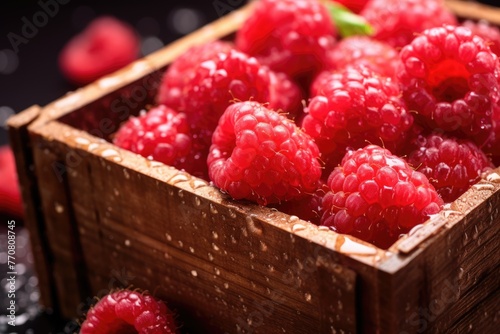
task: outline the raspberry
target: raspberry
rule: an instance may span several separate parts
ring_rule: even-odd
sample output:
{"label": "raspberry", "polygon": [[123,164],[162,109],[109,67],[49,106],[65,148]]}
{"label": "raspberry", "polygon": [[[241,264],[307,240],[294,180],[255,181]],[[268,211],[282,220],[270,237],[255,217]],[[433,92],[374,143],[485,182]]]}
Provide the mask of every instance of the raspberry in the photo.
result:
{"label": "raspberry", "polygon": [[371,0],[366,5],[361,13],[375,29],[375,38],[386,42],[394,47],[402,47],[410,43],[414,38],[416,34],[433,27],[437,27],[446,24],[453,25],[457,25],[457,21],[453,14],[445,7],[442,0]]}
{"label": "raspberry", "polygon": [[80,334],[103,334],[126,333],[153,334],[171,334],[178,333],[175,323],[173,315],[162,301],[157,300],[152,296],[128,290],[116,291],[105,296],[88,311],[85,321],[81,324]]}
{"label": "raspberry", "polygon": [[387,248],[398,239],[400,235],[409,232],[411,228],[426,221],[430,215],[438,213],[442,209],[443,202],[434,188],[423,174],[414,170],[402,159],[393,155],[387,150],[375,145],[370,145],[355,151],[349,151],[343,159],[341,165],[330,174],[327,184],[330,189],[323,198],[322,207],[324,212],[320,223],[339,233],[349,234],[371,243],[381,248]]}
{"label": "raspberry", "polygon": [[477,144],[482,144],[490,132],[492,125],[492,108],[500,100],[499,85],[500,74],[497,56],[491,52],[484,40],[472,34],[469,29],[462,27],[445,26],[426,30],[410,44],[403,48],[400,55],[403,63],[399,78],[403,88],[403,93],[409,109],[417,111],[419,119],[431,129],[439,128],[447,132],[457,132],[456,136],[475,138]]}
{"label": "raspberry", "polygon": [[492,52],[494,52],[498,56],[500,56],[500,29],[497,27],[488,23],[487,21],[483,21],[475,22],[469,20],[465,20],[461,25],[471,30],[474,34],[479,36],[485,40],[489,46]]}
{"label": "raspberry", "polygon": [[301,198],[282,202],[270,205],[270,207],[275,208],[289,215],[296,216],[303,220],[308,221],[316,225],[319,225],[322,212],[322,199],[328,190],[327,184],[320,181],[321,184],[315,192],[311,194],[307,194]]}
{"label": "raspberry", "polygon": [[112,17],[101,17],[91,22],[83,32],[70,40],[64,47],[59,56],[59,66],[64,75],[71,81],[77,84],[85,84],[93,81],[104,75],[112,72],[128,64],[137,58],[139,51],[140,42],[133,28],[121,21]]}
{"label": "raspberry", "polygon": [[318,148],[312,139],[304,133],[291,121],[284,116],[256,102],[247,101],[234,104],[228,107],[222,116],[214,133],[208,159],[209,176],[215,185],[235,199],[247,199],[265,205],[301,197],[316,190],[321,173]]}
{"label": "raspberry", "polygon": [[354,64],[361,64],[367,67],[383,76],[392,77],[396,77],[396,72],[400,64],[399,52],[390,45],[367,36],[352,36],[343,39],[334,47],[328,58],[331,69],[337,69]]}
{"label": "raspberry", "polygon": [[355,13],[360,13],[369,1],[370,0],[331,0],[334,2],[341,4]]}
{"label": "raspberry", "polygon": [[379,143],[389,149],[395,151],[404,144],[406,133],[412,126],[413,118],[407,111],[403,102],[399,97],[400,93],[397,83],[389,78],[380,77],[365,67],[347,67],[333,73],[322,75],[316,79],[321,82],[314,85],[317,95],[312,98],[306,110],[306,115],[303,120],[302,125],[303,130],[314,138],[319,148],[326,166],[325,171],[327,176],[334,167],[338,165],[345,153],[346,148],[362,148],[368,143]]}
{"label": "raspberry", "polygon": [[132,117],[125,123],[120,128],[115,135],[114,143],[118,146],[148,158],[154,160],[173,166],[179,169],[183,169],[198,177],[207,178],[207,170],[205,160],[207,152],[202,153],[200,148],[193,145],[188,122],[185,114],[179,113],[163,105],[160,105],[149,110],[147,113],[143,111],[139,117]]}
{"label": "raspberry", "polygon": [[185,112],[192,129],[192,133],[197,136],[197,142],[208,149],[213,132],[222,113],[234,101],[243,101],[252,100],[264,103],[269,103],[269,107],[282,110],[288,113],[288,109],[296,110],[297,106],[292,106],[300,97],[290,95],[299,94],[299,89],[284,76],[272,73],[268,68],[261,65],[256,59],[233,49],[227,52],[218,52],[215,56],[200,63],[192,62],[192,70],[187,71],[186,79],[178,86],[170,86],[169,71],[165,76],[162,86],[164,95],[159,96],[159,101],[169,101],[169,106],[181,112]]}
{"label": "raspberry", "polygon": [[269,72],[271,81],[270,82],[270,100],[269,107],[286,113],[288,118],[295,119],[302,115],[303,111],[302,98],[302,93],[299,87],[292,81],[288,77],[285,73],[279,72]]}
{"label": "raspberry", "polygon": [[156,99],[158,104],[164,104],[176,109],[180,108],[179,103],[183,93],[184,88],[193,78],[196,74],[196,70],[200,64],[207,60],[216,59],[219,53],[227,53],[235,47],[230,43],[223,41],[214,41],[192,47],[174,61],[168,68],[163,77]]}
{"label": "raspberry", "polygon": [[490,157],[495,166],[500,166],[500,107],[498,104],[493,112],[493,121],[492,130],[485,144],[482,148],[483,151],[487,153]]}
{"label": "raspberry", "polygon": [[413,143],[417,148],[409,155],[408,162],[427,177],[445,202],[452,202],[465,192],[471,186],[478,181],[482,172],[491,167],[493,167],[484,153],[474,144],[467,140],[459,140],[451,138],[446,138],[437,134],[433,134],[429,136],[419,136]]}
{"label": "raspberry", "polygon": [[294,79],[303,80],[307,83],[311,81],[312,76],[323,69],[328,50],[334,45],[336,32],[328,11],[318,0],[262,0],[256,4],[253,15],[246,21],[236,34],[236,45],[240,50],[258,58],[261,63],[268,66],[276,72],[283,72]]}
{"label": "raspberry", "polygon": [[15,160],[12,150],[9,146],[5,145],[0,147],[0,180],[2,180],[0,183],[0,213],[4,213],[8,215],[13,215],[17,217],[23,217],[23,209],[21,195],[18,182]]}

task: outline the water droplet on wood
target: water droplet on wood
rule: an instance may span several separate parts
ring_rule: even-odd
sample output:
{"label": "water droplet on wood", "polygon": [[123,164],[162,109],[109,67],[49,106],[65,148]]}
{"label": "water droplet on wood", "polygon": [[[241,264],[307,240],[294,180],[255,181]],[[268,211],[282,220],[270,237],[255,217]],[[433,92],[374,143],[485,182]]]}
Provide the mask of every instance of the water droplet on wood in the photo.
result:
{"label": "water droplet on wood", "polygon": [[54,207],[56,212],[59,213],[59,214],[64,212],[64,206],[57,202],[55,202]]}
{"label": "water droplet on wood", "polygon": [[181,182],[185,182],[189,180],[189,179],[187,175],[182,173],[179,173],[175,175],[168,181],[172,184],[176,184]]}
{"label": "water droplet on wood", "polygon": [[494,172],[489,174],[488,174],[486,178],[487,181],[495,183],[500,183],[500,175],[498,173]]}
{"label": "water droplet on wood", "polygon": [[254,219],[255,217],[256,216],[252,215],[246,217],[247,227],[249,232],[254,234],[257,235],[262,235],[263,231],[262,224]]}
{"label": "water droplet on wood", "polygon": [[373,247],[356,242],[347,237],[345,237],[344,242],[340,245],[339,250],[340,251],[344,253],[355,255],[365,255],[367,256],[372,255],[376,255],[377,253],[376,249]]}
{"label": "water droplet on wood", "polygon": [[77,144],[86,146],[90,144],[90,141],[88,139],[81,137],[76,137],[75,139],[75,143],[77,143]]}
{"label": "water droplet on wood", "polygon": [[306,229],[306,226],[302,225],[304,224],[297,223],[292,226],[292,232],[298,232]]}
{"label": "water droplet on wood", "polygon": [[489,183],[477,183],[472,186],[473,188],[478,190],[480,191],[485,190],[492,191],[496,188],[495,187],[493,184]]}

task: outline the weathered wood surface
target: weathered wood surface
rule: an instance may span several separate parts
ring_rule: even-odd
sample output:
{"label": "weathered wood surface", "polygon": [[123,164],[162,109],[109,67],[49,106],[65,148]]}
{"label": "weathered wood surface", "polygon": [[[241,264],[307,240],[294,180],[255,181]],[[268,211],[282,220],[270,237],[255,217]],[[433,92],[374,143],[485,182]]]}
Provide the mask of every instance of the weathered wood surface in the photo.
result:
{"label": "weathered wood surface", "polygon": [[7,125],[9,129],[10,143],[15,156],[17,171],[24,207],[24,223],[29,231],[31,247],[33,255],[35,268],[39,283],[40,296],[44,306],[55,308],[57,304],[57,299],[51,277],[51,257],[48,247],[44,227],[44,223],[40,218],[41,214],[40,209],[40,196],[37,181],[37,176],[34,171],[33,150],[30,140],[27,128],[39,115],[41,110],[39,106],[35,105],[8,119]]}
{"label": "weathered wood surface", "polygon": [[[383,299],[381,304],[387,306],[379,316],[387,321],[382,327],[387,332],[395,332],[403,330],[408,333],[431,332],[444,332],[471,314],[471,310],[480,308],[483,301],[498,293],[500,285],[500,266],[498,254],[498,248],[500,244],[500,169],[497,169],[462,196],[449,207],[431,219],[430,224],[442,221],[428,239],[420,242],[415,250],[410,254],[402,253],[389,258],[380,265],[382,277],[380,281]],[[397,248],[413,238],[419,240],[418,231],[400,241],[393,248]],[[490,322],[490,329],[494,328],[494,322]],[[489,324],[482,324],[484,329]]]}

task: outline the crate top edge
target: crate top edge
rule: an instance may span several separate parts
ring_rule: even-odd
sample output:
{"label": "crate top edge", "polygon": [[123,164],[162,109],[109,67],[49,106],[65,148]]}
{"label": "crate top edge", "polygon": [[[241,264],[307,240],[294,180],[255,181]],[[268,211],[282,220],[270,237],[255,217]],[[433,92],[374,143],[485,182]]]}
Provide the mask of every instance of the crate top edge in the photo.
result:
{"label": "crate top edge", "polygon": [[489,5],[483,4],[475,1],[455,0],[445,0],[445,4],[454,14],[460,18],[466,19],[477,20],[485,20],[500,27],[500,8]]}
{"label": "crate top edge", "polygon": [[342,235],[287,214],[265,207],[232,200],[208,182],[172,167],[148,159],[129,151],[120,148],[111,143],[93,136],[84,131],[75,129],[68,125],[55,121],[48,124],[44,127],[38,128],[33,132],[45,139],[61,143],[67,146],[69,150],[82,151],[103,160],[105,163],[114,164],[126,170],[128,174],[137,173],[176,188],[190,193],[212,204],[221,206],[238,212],[248,217],[254,217],[260,221],[326,248],[343,256],[349,257],[363,264],[368,265],[389,273],[395,272],[404,267],[417,256],[441,234],[463,222],[469,213],[486,200],[500,194],[500,166],[482,177],[483,178],[456,201],[450,204],[443,210],[429,219],[417,229],[403,237],[387,250],[381,249],[350,236]]}

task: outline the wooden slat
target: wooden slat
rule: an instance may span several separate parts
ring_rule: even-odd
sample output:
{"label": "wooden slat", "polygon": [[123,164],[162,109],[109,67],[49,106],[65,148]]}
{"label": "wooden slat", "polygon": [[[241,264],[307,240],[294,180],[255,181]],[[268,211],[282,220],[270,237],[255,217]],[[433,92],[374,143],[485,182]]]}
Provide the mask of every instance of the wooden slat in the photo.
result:
{"label": "wooden slat", "polygon": [[33,148],[33,159],[38,182],[38,190],[40,194],[41,216],[45,224],[45,235],[47,240],[48,252],[51,256],[52,276],[52,284],[56,287],[57,297],[57,304],[62,316],[67,318],[75,316],[82,316],[82,314],[77,314],[80,304],[89,295],[86,268],[82,259],[80,242],[77,229],[74,223],[74,217],[72,199],[69,193],[66,166],[71,165],[74,157],[65,154],[57,148],[59,143],[39,137],[33,133],[30,127]]}
{"label": "wooden slat", "polygon": [[34,265],[39,282],[38,286],[40,293],[40,302],[44,307],[54,308],[57,313],[57,309],[56,293],[52,278],[52,256],[46,238],[45,223],[42,217],[40,203],[41,202],[37,177],[34,172],[33,147],[27,128],[39,116],[41,109],[39,106],[35,105],[9,118],[7,123],[9,131],[10,142],[15,158],[17,171],[24,207],[24,223],[29,232],[32,252],[34,259]]}

